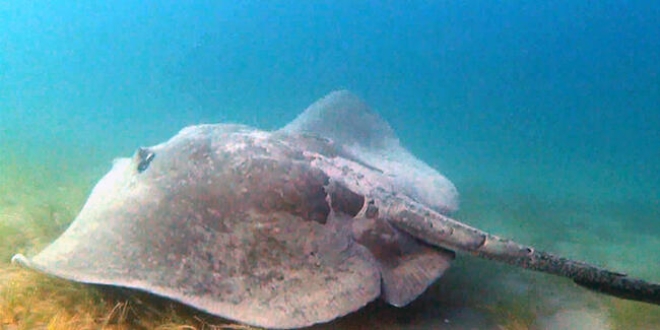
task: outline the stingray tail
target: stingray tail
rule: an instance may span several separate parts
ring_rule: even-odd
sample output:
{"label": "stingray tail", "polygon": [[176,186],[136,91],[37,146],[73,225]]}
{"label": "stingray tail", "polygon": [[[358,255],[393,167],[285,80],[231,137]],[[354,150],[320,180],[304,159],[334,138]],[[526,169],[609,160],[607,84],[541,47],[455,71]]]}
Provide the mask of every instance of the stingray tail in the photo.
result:
{"label": "stingray tail", "polygon": [[447,249],[466,252],[482,258],[506,263],[514,266],[569,278],[579,285],[592,290],[621,298],[660,305],[660,284],[631,277],[624,273],[612,271],[580,261],[573,260],[537,250],[532,247],[519,244],[513,241],[495,236],[466,225],[427,208],[413,201],[398,197],[395,202],[384,206],[392,224],[400,229],[429,244]]}

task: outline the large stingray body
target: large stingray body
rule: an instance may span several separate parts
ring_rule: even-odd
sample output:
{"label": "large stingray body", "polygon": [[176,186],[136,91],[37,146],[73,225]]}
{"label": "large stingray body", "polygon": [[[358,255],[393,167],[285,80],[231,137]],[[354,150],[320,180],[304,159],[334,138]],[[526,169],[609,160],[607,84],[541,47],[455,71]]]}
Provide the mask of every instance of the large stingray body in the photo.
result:
{"label": "large stingray body", "polygon": [[205,125],[188,127],[165,143],[140,150],[130,159],[118,159],[110,172],[96,185],[83,209],[63,235],[31,260],[18,255],[13,260],[46,273],[80,282],[114,285],[138,289],[171,298],[225,318],[268,328],[297,328],[331,320],[356,310],[378,297],[395,306],[404,306],[418,296],[448,268],[456,250],[528,268],[570,277],[581,284],[616,295],[658,303],[658,286],[585,264],[560,258],[485,233],[446,217],[457,208],[457,191],[447,179],[403,149],[389,126],[354,96],[344,91],[332,93],[306,110],[300,117],[279,131],[267,132],[240,125]]}

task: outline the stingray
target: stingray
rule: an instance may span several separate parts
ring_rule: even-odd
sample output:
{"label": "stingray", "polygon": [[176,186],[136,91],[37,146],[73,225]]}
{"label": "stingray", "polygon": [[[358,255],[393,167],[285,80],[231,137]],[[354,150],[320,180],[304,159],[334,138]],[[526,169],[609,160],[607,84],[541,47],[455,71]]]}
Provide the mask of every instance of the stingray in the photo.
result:
{"label": "stingray", "polygon": [[448,269],[457,252],[569,278],[581,286],[618,297],[660,304],[660,285],[578,261],[563,258],[484,232],[449,217],[458,207],[458,192],[448,179],[404,149],[390,126],[350,91],[335,91],[312,105],[287,126],[272,132],[234,124],[199,125],[188,127],[164,143],[138,149],[131,158],[116,159],[111,170],[96,184],[80,213],[63,234],[32,259],[17,254],[12,260],[31,269],[73,281],[137,289],[166,297],[229,320],[269,328],[297,328],[327,322],[357,310],[379,297],[393,306],[405,306],[419,296]]}

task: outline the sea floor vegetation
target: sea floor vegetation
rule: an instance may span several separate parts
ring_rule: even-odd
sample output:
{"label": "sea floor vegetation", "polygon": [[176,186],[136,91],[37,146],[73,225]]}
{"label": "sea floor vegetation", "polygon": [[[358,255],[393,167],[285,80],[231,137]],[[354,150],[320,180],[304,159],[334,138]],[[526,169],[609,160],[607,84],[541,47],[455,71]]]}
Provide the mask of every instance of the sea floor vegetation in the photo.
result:
{"label": "sea floor vegetation", "polygon": [[[110,287],[78,284],[44,275],[10,264],[11,256],[17,252],[32,256],[60,234],[75,216],[101,171],[84,172],[69,170],[62,174],[57,169],[14,163],[0,163],[0,329],[186,329],[254,329],[202,313],[186,306],[141,292]],[[657,306],[625,301],[587,292],[567,281],[550,276],[528,272],[465,257],[459,259],[442,280],[419,299],[406,308],[397,309],[378,302],[333,323],[314,327],[318,329],[425,329],[462,329],[465,322],[495,329],[547,329],[564,326],[599,327],[605,329],[660,329],[660,314]],[[521,199],[523,205],[511,208],[505,216],[513,219],[526,217],[543,207]],[[461,214],[469,218],[488,216],[490,211],[469,211]],[[487,210],[490,205],[474,205]],[[657,264],[649,272],[660,271]],[[536,239],[531,234],[528,240]]]}

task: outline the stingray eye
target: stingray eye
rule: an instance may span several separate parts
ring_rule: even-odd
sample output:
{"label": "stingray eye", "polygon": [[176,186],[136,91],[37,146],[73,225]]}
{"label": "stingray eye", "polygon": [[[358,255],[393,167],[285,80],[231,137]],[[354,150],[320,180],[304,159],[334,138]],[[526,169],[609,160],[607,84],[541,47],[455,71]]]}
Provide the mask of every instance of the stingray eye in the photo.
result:
{"label": "stingray eye", "polygon": [[146,148],[139,147],[137,153],[138,160],[139,162],[137,168],[138,173],[141,173],[145,171],[149,166],[151,162],[155,157],[155,153]]}

